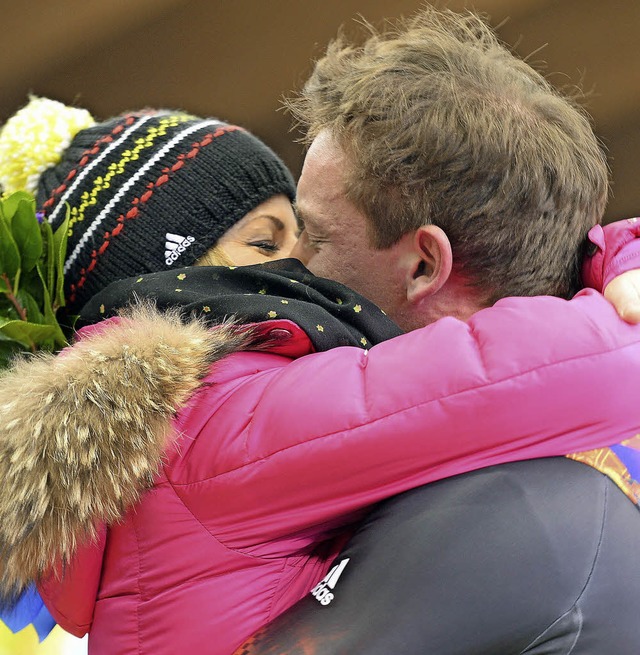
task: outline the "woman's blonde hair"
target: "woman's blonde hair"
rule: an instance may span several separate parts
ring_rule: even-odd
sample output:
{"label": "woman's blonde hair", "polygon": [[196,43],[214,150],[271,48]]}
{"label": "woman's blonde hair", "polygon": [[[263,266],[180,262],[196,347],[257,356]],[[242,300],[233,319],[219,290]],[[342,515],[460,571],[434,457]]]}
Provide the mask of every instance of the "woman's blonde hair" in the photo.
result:
{"label": "woman's blonde hair", "polygon": [[234,266],[234,263],[219,245],[215,245],[197,260],[195,264],[197,266]]}

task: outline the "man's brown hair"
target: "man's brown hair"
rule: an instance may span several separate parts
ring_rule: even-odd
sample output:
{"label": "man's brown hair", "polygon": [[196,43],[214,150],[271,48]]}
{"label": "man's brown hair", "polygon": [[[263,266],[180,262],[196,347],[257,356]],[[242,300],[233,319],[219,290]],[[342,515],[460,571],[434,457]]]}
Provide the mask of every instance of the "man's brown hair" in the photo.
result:
{"label": "man's brown hair", "polygon": [[351,165],[345,173],[346,196],[369,217],[372,244],[387,249],[405,234],[424,224],[435,224],[444,230],[451,241],[457,268],[481,292],[488,304],[503,296],[549,294],[568,297],[579,288],[579,265],[588,229],[601,220],[608,192],[607,162],[584,111],[552,86],[526,62],[511,54],[479,15],[426,8],[413,18],[381,33],[372,29],[363,45],[351,45],[343,35],[330,45],[299,96],[287,104],[305,130],[308,143],[327,128],[343,148]]}

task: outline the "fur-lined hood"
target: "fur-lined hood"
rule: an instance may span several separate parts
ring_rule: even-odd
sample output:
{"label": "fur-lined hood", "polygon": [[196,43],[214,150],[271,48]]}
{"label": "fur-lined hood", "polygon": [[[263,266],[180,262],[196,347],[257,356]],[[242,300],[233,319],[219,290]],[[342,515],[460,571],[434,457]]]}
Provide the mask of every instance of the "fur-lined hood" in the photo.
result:
{"label": "fur-lined hood", "polygon": [[79,543],[93,537],[98,524],[116,521],[139,497],[140,493],[151,485],[171,436],[172,417],[194,392],[214,361],[247,345],[251,335],[228,324],[211,329],[196,321],[184,323],[177,314],[160,314],[149,308],[137,308],[127,315],[92,328],[89,335],[58,356],[42,355],[21,359],[0,377],[0,478],[3,484],[0,499],[0,597],[11,598],[33,580],[37,580],[55,563],[67,563]]}

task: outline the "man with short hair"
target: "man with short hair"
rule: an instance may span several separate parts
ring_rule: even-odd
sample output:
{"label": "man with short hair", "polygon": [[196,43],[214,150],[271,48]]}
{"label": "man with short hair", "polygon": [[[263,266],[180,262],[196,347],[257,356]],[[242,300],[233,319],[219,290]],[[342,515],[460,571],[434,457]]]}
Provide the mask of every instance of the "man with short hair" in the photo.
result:
{"label": "man with short hair", "polygon": [[[407,331],[450,315],[464,320],[505,296],[548,295],[571,297],[579,288],[585,233],[602,219],[608,188],[606,161],[585,115],[524,62],[510,54],[478,16],[426,8],[414,19],[383,35],[373,33],[361,47],[339,40],[331,45],[292,107],[307,132],[309,147],[298,188],[298,213],[304,229],[295,253],[313,273],[343,282],[376,302]],[[561,457],[497,465],[436,482],[393,498],[374,510],[311,593],[237,651],[244,654],[332,655],[513,654],[637,654],[640,650],[640,627],[636,607],[640,589],[639,438],[632,443]]]}
{"label": "man with short hair", "polygon": [[[578,107],[558,93],[540,74],[508,51],[478,16],[426,8],[414,19],[385,34],[372,34],[363,46],[355,47],[338,39],[316,66],[300,97],[288,104],[305,129],[309,147],[298,189],[298,208],[304,229],[297,254],[315,274],[338,280],[373,299],[405,329],[416,328],[448,314],[463,318],[505,296],[552,295],[569,298],[581,288],[579,273],[587,231],[602,219],[609,187],[606,160],[587,118]],[[371,257],[381,264],[371,271]]]}

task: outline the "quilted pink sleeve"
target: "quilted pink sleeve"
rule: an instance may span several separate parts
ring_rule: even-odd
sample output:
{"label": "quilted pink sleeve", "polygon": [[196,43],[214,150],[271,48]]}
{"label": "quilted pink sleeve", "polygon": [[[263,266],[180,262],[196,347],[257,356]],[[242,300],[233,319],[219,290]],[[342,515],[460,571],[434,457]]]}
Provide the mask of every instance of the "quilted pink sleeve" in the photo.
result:
{"label": "quilted pink sleeve", "polygon": [[[582,451],[617,443],[638,433],[637,391],[628,381],[636,375],[640,359],[640,328],[622,322],[607,301],[594,290],[586,290],[570,301],[549,297],[505,299],[477,313],[466,323],[450,317],[374,346],[368,352],[353,348],[339,348],[305,357],[246,378],[231,389],[217,383],[205,391],[222,399],[198,426],[198,455],[189,457],[171,479],[175,490],[197,518],[228,548],[252,548],[253,555],[270,556],[283,546],[279,540],[286,534],[297,549],[309,548],[320,532],[331,530],[353,512],[413,487],[494,464]],[[237,358],[256,357],[250,353],[238,353]]]}
{"label": "quilted pink sleeve", "polygon": [[605,226],[596,225],[589,232],[589,239],[595,247],[593,253],[588,255],[583,263],[582,274],[584,286],[603,292],[608,283],[615,277],[630,270],[640,268],[640,218],[631,218],[612,223]]}

